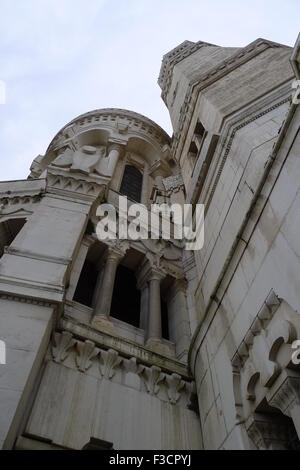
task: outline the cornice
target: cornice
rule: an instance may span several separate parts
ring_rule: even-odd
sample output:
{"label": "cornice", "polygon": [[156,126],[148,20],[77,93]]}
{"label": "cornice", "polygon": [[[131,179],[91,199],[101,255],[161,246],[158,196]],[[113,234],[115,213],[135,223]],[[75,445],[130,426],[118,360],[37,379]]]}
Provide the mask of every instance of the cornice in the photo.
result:
{"label": "cornice", "polygon": [[102,347],[106,350],[112,348],[124,357],[135,357],[139,362],[150,366],[155,364],[163,370],[163,371],[171,373],[177,373],[187,380],[191,380],[192,378],[187,369],[186,365],[170,357],[163,356],[158,353],[149,350],[140,344],[125,338],[107,332],[95,330],[93,327],[86,325],[64,314],[64,315],[60,320],[60,329],[70,333],[76,338],[93,341],[97,347]]}
{"label": "cornice", "polygon": [[170,143],[170,138],[164,130],[152,120],[138,113],[127,110],[115,108],[105,108],[91,111],[78,116],[67,124],[59,131],[51,142],[46,152],[46,154],[60,146],[59,144],[62,139],[75,136],[82,129],[111,128],[116,130],[121,135],[128,133],[140,133],[143,135],[147,135],[150,139],[155,141],[161,148]]}

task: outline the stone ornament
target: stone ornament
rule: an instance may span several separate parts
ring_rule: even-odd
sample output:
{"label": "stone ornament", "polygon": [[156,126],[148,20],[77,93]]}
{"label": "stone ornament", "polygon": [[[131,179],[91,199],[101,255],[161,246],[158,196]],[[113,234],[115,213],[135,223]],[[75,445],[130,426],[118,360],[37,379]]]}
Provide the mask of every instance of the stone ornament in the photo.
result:
{"label": "stone ornament", "polygon": [[76,341],[73,337],[71,333],[65,331],[60,334],[61,333],[55,333],[53,338],[52,353],[53,360],[58,363],[62,362],[67,358],[70,353],[70,351],[76,343]]}
{"label": "stone ornament", "polygon": [[100,372],[103,377],[108,380],[109,380],[115,375],[117,366],[120,366],[123,360],[119,356],[118,352],[112,349],[107,350],[109,351],[101,351],[100,356]]}
{"label": "stone ornament", "polygon": [[[140,389],[141,380],[144,385],[146,393],[168,402],[173,405],[177,405],[184,395],[187,408],[192,409],[198,408],[196,391],[194,382],[186,382],[179,374],[163,372],[161,368],[154,365],[150,367],[139,363],[136,357],[126,358],[121,357],[117,350],[112,349],[104,350],[97,347],[93,341],[88,340],[84,341],[76,340],[70,332],[64,331],[61,333],[55,333],[53,337],[53,343],[51,347],[51,356],[54,362],[61,364],[69,368],[73,368],[83,373],[87,373],[94,363],[98,364],[100,374],[99,377],[106,380],[113,380],[118,370],[123,371],[123,384],[128,387],[136,389]],[[64,362],[67,358],[71,359],[66,362]]]}
{"label": "stone ornament", "polygon": [[106,153],[106,148],[103,146],[96,147],[88,145],[83,145],[80,149],[73,151],[68,147],[52,162],[52,166],[63,168],[69,168],[70,171],[83,173],[84,174],[96,173],[101,174],[100,167],[99,167],[101,159],[105,157]]}
{"label": "stone ornament", "polygon": [[185,387],[185,383],[178,374],[173,373],[172,375],[168,376],[165,378],[167,386],[167,391],[169,399],[172,404],[176,404],[180,398],[181,396],[180,391]]}
{"label": "stone ornament", "polygon": [[95,343],[91,342],[93,341],[86,340],[84,343],[78,342],[76,344],[77,355],[75,360],[78,368],[81,372],[84,372],[89,369],[92,365],[92,359],[96,357],[99,353],[99,349],[95,347]]}
{"label": "stone ornament", "polygon": [[145,384],[147,391],[150,395],[157,395],[160,390],[160,386],[161,382],[165,379],[165,374],[163,374],[160,368],[156,366],[152,366],[151,368],[142,367],[140,370],[140,374]]}

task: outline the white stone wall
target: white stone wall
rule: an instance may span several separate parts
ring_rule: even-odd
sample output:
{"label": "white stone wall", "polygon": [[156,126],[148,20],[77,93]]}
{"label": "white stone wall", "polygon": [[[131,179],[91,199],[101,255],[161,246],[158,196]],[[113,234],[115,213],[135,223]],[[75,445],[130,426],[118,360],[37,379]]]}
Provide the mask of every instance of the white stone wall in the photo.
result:
{"label": "white stone wall", "polygon": [[195,412],[187,408],[193,387],[191,383],[185,381],[178,375],[165,372],[155,366],[149,367],[137,362],[135,358],[127,358],[118,354],[115,350],[100,350],[91,342],[76,342],[69,333],[63,333],[64,337],[56,332],[56,342],[49,354],[41,382],[24,435],[35,436],[39,439],[48,439],[52,444],[67,448],[80,449],[93,437],[113,443],[114,449],[201,449],[201,437],[199,420]]}
{"label": "white stone wall", "polygon": [[[292,308],[295,314],[299,314],[300,261],[299,256],[299,185],[300,168],[299,159],[300,141],[298,131],[300,114],[297,110],[267,179],[261,191],[256,207],[250,217],[250,222],[244,232],[246,244],[242,241],[235,251],[222,285],[216,293],[217,300],[207,309],[217,276],[228,255],[225,244],[218,252],[215,244],[210,257],[204,251],[199,271],[204,264],[205,258],[210,260],[203,271],[203,277],[198,287],[202,293],[201,312],[205,317],[193,347],[192,358],[197,386],[203,435],[204,447],[213,449],[224,448],[250,448],[255,446],[247,436],[243,425],[238,425],[237,411],[234,390],[232,359],[269,293],[271,289]],[[251,167],[254,184],[257,180],[255,160],[262,171],[272,141],[260,145],[260,136],[256,140],[258,147],[251,153],[254,163]],[[273,112],[268,116],[264,115],[260,127],[252,126],[252,132],[261,132],[262,139],[265,126],[275,130],[271,121],[276,123],[278,115]],[[241,203],[236,206],[235,215],[245,214],[248,206]],[[234,232],[230,237],[230,232],[223,238],[215,228],[219,240],[232,242]],[[234,219],[230,220],[230,211],[227,210],[224,225],[228,218],[230,230],[234,230]],[[218,216],[214,226],[208,216],[207,226],[212,228],[221,222]],[[239,151],[235,155],[246,158],[248,153]],[[247,136],[247,126],[242,131]],[[233,183],[227,187],[234,189]],[[261,356],[262,364],[265,358]]]}

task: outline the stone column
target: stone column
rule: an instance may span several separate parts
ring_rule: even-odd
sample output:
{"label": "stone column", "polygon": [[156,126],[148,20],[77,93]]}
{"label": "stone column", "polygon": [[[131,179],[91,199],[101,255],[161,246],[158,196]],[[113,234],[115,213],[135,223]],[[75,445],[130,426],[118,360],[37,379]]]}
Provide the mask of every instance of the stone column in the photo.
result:
{"label": "stone column", "polygon": [[163,277],[161,273],[154,270],[152,270],[148,280],[149,288],[149,313],[148,318],[147,339],[161,339],[162,335],[161,316],[161,306],[160,287],[160,283]]}
{"label": "stone column", "polygon": [[149,287],[147,283],[140,287],[138,286],[141,292],[141,303],[140,318],[140,322],[139,327],[144,330],[148,329],[147,328],[148,315],[149,301]]}
{"label": "stone column", "polygon": [[113,175],[120,156],[121,154],[122,149],[121,145],[117,144],[113,144],[110,148],[108,158],[107,175],[108,175],[112,177]]}
{"label": "stone column", "polygon": [[102,329],[108,327],[111,331],[112,325],[109,321],[111,304],[114,286],[116,272],[118,265],[120,261],[124,256],[125,252],[121,250],[116,247],[108,247],[106,257],[105,264],[103,268],[102,281],[99,294],[96,301],[94,311],[94,316],[92,320],[92,325],[96,328]]}
{"label": "stone column", "polygon": [[187,282],[183,279],[178,279],[173,281],[173,283],[168,292],[168,306],[169,330],[170,340],[175,343],[176,355],[179,360],[186,360],[187,358],[191,337],[187,306],[186,292]]}

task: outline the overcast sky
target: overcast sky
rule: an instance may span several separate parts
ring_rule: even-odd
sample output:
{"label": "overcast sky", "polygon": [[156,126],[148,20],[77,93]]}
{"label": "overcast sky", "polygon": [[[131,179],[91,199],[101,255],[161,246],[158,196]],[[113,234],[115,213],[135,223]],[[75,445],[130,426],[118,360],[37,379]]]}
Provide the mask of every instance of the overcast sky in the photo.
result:
{"label": "overcast sky", "polygon": [[91,0],[0,0],[0,79],[6,82],[6,105],[0,105],[0,180],[26,179],[31,161],[39,154],[43,154],[55,134],[69,121],[78,115],[97,108],[112,107],[126,108],[146,115],[162,126],[168,133],[172,133],[168,113],[161,98],[157,80],[163,55],[186,39],[193,41],[201,40],[224,46],[244,46],[259,37],[265,38],[293,46],[298,32],[300,11],[299,0]]}

